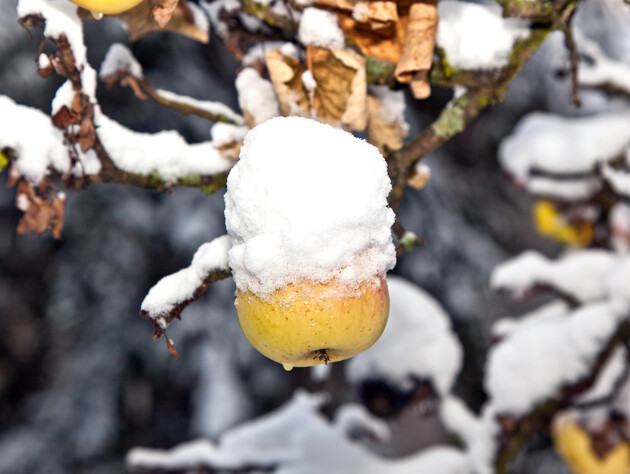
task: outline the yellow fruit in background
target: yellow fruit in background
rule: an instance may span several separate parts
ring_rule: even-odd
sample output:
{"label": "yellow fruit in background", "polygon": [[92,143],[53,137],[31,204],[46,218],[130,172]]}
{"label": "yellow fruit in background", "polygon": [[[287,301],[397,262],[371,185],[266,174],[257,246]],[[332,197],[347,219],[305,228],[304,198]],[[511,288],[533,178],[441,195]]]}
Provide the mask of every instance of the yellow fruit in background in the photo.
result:
{"label": "yellow fruit in background", "polygon": [[546,200],[540,200],[535,203],[533,210],[533,217],[537,232],[543,236],[552,238],[566,245],[578,247],[583,247],[588,245],[593,239],[593,227],[587,224],[576,226],[570,224],[559,211],[553,202]]}
{"label": "yellow fruit in background", "polygon": [[593,451],[591,439],[587,431],[583,428],[569,415],[561,415],[555,419],[552,428],[552,434],[556,451],[560,455],[572,474],[630,474],[630,447],[627,442],[621,441],[601,458]]}
{"label": "yellow fruit in background", "polygon": [[81,7],[96,13],[111,14],[115,14],[123,12],[130,9],[139,4],[143,0],[70,0],[71,2],[76,4]]}
{"label": "yellow fruit in background", "polygon": [[389,295],[385,278],[381,277],[378,283],[364,282],[352,296],[345,296],[337,290],[337,282],[315,283],[306,281],[277,290],[264,300],[252,293],[238,290],[235,304],[241,329],[252,345],[265,356],[284,365],[288,371],[293,367],[305,367],[343,360],[358,354],[373,345],[383,332],[388,318],[389,308]]}

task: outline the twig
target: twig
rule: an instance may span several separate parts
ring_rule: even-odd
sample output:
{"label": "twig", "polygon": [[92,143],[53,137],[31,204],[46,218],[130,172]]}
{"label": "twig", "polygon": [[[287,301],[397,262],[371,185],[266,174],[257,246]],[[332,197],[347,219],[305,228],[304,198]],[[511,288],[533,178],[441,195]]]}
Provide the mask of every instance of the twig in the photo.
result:
{"label": "twig", "polygon": [[562,30],[564,34],[565,44],[569,53],[570,67],[570,73],[572,85],[572,102],[577,107],[581,107],[582,103],[579,96],[579,82],[578,78],[579,70],[579,54],[572,29],[573,21],[576,9],[573,9],[570,14]]}

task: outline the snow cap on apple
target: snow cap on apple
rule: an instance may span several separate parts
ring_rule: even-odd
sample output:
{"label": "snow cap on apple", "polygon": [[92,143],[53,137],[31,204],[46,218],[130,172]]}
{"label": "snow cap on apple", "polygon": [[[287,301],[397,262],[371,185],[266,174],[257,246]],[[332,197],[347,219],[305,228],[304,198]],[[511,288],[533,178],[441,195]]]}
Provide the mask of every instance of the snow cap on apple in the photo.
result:
{"label": "snow cap on apple", "polygon": [[344,131],[309,119],[296,117],[279,117],[264,122],[248,132],[240,153],[240,159],[229,174],[225,199],[226,226],[233,243],[227,258],[237,286],[237,310],[242,329],[252,344],[267,357],[289,366],[305,366],[344,359],[364,350],[378,339],[386,323],[389,304],[385,275],[396,263],[391,231],[395,215],[386,203],[391,187],[385,161],[376,147]]}

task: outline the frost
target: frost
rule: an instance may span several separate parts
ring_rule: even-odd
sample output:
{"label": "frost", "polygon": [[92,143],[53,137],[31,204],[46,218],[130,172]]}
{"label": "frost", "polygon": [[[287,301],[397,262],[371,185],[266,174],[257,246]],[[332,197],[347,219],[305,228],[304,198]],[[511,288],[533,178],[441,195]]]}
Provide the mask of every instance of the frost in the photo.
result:
{"label": "frost", "polygon": [[439,22],[436,40],[437,46],[444,49],[449,64],[457,68],[470,69],[493,69],[507,66],[514,42],[529,35],[528,23],[522,20],[514,19],[503,19],[501,6],[494,4],[482,5],[470,3],[450,1],[441,1],[438,5]]}
{"label": "frost", "polygon": [[195,290],[201,285],[208,274],[218,270],[227,271],[227,255],[230,244],[229,236],[222,236],[199,247],[193,258],[190,266],[175,273],[162,278],[157,284],[153,286],[142,302],[141,310],[153,316],[167,315],[177,305],[193,298]]}
{"label": "frost", "polygon": [[445,394],[449,392],[457,375],[461,368],[463,354],[461,346],[451,329],[449,317],[434,299],[420,288],[400,278],[390,277],[388,281],[390,296],[390,315],[388,323],[382,336],[371,348],[348,361],[346,368],[348,379],[354,383],[372,379],[386,380],[404,389],[409,389],[414,378],[430,380],[438,393]]}
{"label": "frost", "polygon": [[300,22],[298,34],[298,39],[305,45],[309,45],[332,49],[342,49],[345,45],[344,36],[342,31],[338,24],[337,16],[333,13],[318,8],[308,7],[303,12]]}
{"label": "frost", "polygon": [[267,295],[289,283],[304,280],[324,282],[334,278],[353,288],[384,273],[395,264],[395,253],[390,229],[395,216],[386,203],[391,186],[384,160],[376,148],[346,132],[309,119],[294,117],[273,119],[251,130],[246,137],[237,163],[228,177],[225,212],[227,229],[233,240],[229,261],[238,288],[244,291],[248,289],[259,295]]}

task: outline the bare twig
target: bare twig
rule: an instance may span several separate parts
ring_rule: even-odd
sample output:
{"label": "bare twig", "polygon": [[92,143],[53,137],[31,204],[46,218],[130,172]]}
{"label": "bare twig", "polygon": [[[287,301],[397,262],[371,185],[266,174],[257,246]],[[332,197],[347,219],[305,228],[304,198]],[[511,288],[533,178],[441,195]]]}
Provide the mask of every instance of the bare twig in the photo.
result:
{"label": "bare twig", "polygon": [[578,78],[579,70],[579,53],[572,30],[573,20],[575,16],[575,9],[573,9],[562,29],[564,36],[566,47],[569,53],[570,67],[570,71],[572,86],[572,102],[577,107],[581,107],[582,103],[579,96],[579,82]]}

